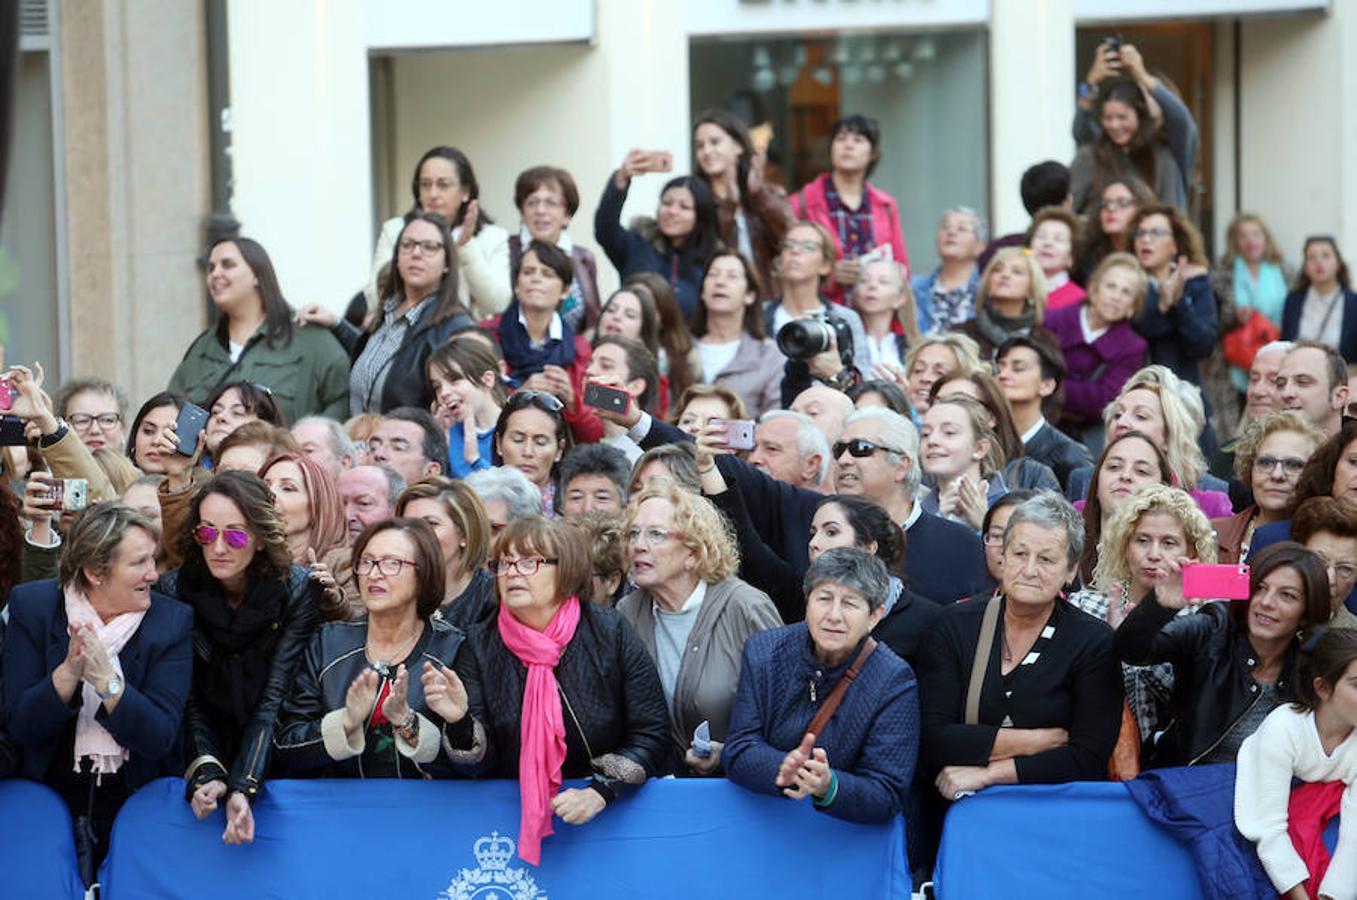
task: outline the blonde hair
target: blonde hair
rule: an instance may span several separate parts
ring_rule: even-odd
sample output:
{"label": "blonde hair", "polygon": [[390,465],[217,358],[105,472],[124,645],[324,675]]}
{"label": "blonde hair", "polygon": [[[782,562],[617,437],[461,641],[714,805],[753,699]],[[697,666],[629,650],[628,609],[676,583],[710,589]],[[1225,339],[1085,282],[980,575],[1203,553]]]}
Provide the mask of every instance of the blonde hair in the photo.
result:
{"label": "blonde hair", "polygon": [[[706,497],[667,484],[645,489],[630,500],[626,520],[626,531],[631,530],[640,506],[650,499],[660,499],[669,502],[674,508],[672,530],[680,541],[695,557],[695,573],[701,581],[711,584],[721,581],[733,575],[739,566],[739,557],[735,538],[726,519]],[[626,562],[631,563],[631,550],[628,542]]]}
{"label": "blonde hair", "polygon": [[1088,288],[1090,295],[1096,287],[1100,289],[1101,282],[1108,272],[1115,268],[1123,268],[1131,272],[1135,281],[1135,294],[1128,321],[1137,318],[1143,310],[1148,296],[1149,280],[1135,256],[1125,252],[1113,252],[1104,257],[1088,278]]}
{"label": "blonde hair", "polygon": [[968,397],[960,395],[949,395],[935,399],[929,407],[929,412],[941,405],[957,406],[966,412],[972,429],[973,438],[977,445],[984,440],[988,447],[984,457],[980,460],[982,477],[1004,470],[1006,460],[1002,445],[992,425],[990,413],[982,404]]}
{"label": "blonde hair", "polygon": [[1287,432],[1295,433],[1309,440],[1312,445],[1311,454],[1327,439],[1327,435],[1295,411],[1278,411],[1248,423],[1236,445],[1234,463],[1234,474],[1245,485],[1251,484],[1252,468],[1261,446],[1269,436],[1276,433]]}
{"label": "blonde hair", "polygon": [[474,489],[463,481],[442,476],[430,476],[407,487],[398,498],[395,506],[396,516],[405,516],[408,504],[414,500],[427,499],[438,501],[463,538],[464,544],[459,560],[460,574],[471,572],[484,566],[489,558],[492,536],[491,526],[483,502]]}
{"label": "blonde hair", "polygon": [[974,303],[976,310],[988,306],[989,297],[988,293],[991,276],[998,266],[1011,259],[1020,259],[1026,266],[1029,276],[1029,299],[1035,312],[1035,323],[1039,325],[1043,322],[1048,290],[1046,279],[1033,253],[1027,247],[1004,247],[995,253],[981,275]]}
{"label": "blonde hair", "polygon": [[1239,212],[1230,222],[1227,228],[1224,253],[1221,259],[1220,268],[1225,269],[1232,268],[1238,254],[1237,245],[1239,232],[1243,225],[1250,223],[1258,225],[1264,238],[1263,260],[1280,267],[1283,263],[1283,255],[1270,230],[1259,214],[1251,212]]}
{"label": "blonde hair", "polygon": [[910,373],[919,355],[925,347],[940,345],[948,347],[953,353],[957,362],[957,367],[948,375],[964,377],[977,372],[989,373],[990,367],[981,363],[979,346],[975,340],[967,335],[957,332],[948,332],[925,338],[909,347],[904,360],[904,367],[906,378]]}
{"label": "blonde hair", "polygon": [[896,310],[895,317],[906,339],[906,346],[911,347],[916,345],[922,340],[918,325],[917,303],[905,265],[895,260],[878,259],[867,264],[864,269],[877,265],[888,265],[896,285],[896,293],[904,298],[904,303]]}
{"label": "blonde hair", "polygon": [[93,450],[91,454],[95,462],[109,480],[116,494],[120,497],[132,483],[138,480],[142,474],[120,448],[105,446]]}
{"label": "blonde hair", "polygon": [[1164,452],[1169,462],[1171,473],[1185,490],[1193,490],[1207,467],[1196,438],[1204,428],[1205,416],[1199,388],[1184,381],[1163,365],[1151,365],[1138,370],[1124,385],[1114,401],[1104,409],[1104,426],[1111,422],[1116,406],[1130,391],[1140,389],[1148,390],[1158,395],[1164,424]]}
{"label": "blonde hair", "polygon": [[1186,541],[1185,554],[1203,563],[1216,563],[1217,547],[1214,531],[1209,521],[1190,495],[1179,488],[1156,484],[1144,487],[1127,499],[1103,530],[1098,547],[1098,560],[1093,573],[1094,586],[1105,593],[1115,584],[1129,582],[1131,577],[1127,551],[1135,529],[1142,517],[1148,514],[1166,514],[1174,517],[1182,528]]}

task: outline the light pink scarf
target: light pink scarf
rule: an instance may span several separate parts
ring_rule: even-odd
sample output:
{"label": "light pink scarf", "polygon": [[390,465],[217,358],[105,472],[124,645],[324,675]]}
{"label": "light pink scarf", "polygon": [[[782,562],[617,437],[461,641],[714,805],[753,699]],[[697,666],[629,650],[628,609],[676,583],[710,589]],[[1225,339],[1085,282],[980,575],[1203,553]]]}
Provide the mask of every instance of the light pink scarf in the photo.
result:
{"label": "light pink scarf", "polygon": [[[95,717],[102,701],[93,685],[86,681],[81,681],[81,704],[77,719],[72,770],[79,772],[82,758],[92,758],[92,771],[97,775],[116,773],[129,754]],[[118,654],[138,629],[146,613],[145,609],[120,613],[105,623],[85,595],[73,585],[64,589],[65,610],[68,622],[72,626],[88,624],[93,626],[99,639],[106,649],[112,666],[118,678],[122,680],[123,674]]]}
{"label": "light pink scarf", "polygon": [[519,760],[520,796],[520,826],[518,856],[532,865],[540,864],[541,839],[553,833],[551,801],[562,785],[562,768],[567,754],[564,719],[558,684],[553,670],[574,634],[581,615],[579,599],[572,595],[560,607],[545,630],[540,632],[524,624],[502,607],[497,618],[499,633],[506,646],[528,669],[521,713],[521,744]]}

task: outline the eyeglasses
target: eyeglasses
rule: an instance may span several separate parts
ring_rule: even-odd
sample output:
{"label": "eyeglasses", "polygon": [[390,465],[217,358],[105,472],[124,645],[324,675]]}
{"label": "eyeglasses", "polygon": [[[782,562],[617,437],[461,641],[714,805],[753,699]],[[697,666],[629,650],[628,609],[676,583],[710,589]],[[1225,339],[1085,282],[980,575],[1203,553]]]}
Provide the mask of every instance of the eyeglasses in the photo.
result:
{"label": "eyeglasses", "polygon": [[224,529],[220,530],[210,525],[203,524],[194,529],[193,536],[197,543],[205,547],[214,545],[219,537],[223,538],[229,548],[238,550],[246,548],[250,542],[250,533],[240,529]]}
{"label": "eyeglasses", "polygon": [[508,577],[515,573],[528,577],[535,576],[542,565],[556,565],[560,562],[558,558],[533,557],[524,557],[517,559],[504,558],[489,561],[488,566],[491,573],[498,577]]}
{"label": "eyeglasses", "polygon": [[1144,239],[1150,239],[1155,240],[1172,236],[1173,232],[1169,229],[1158,227],[1153,228],[1139,229],[1132,232],[1130,236],[1133,241]]}
{"label": "eyeglasses", "polygon": [[836,442],[832,447],[832,455],[834,459],[840,458],[846,450],[854,458],[865,458],[871,456],[874,452],[881,451],[900,454],[904,452],[888,446],[878,444],[866,439],[858,438]]}
{"label": "eyeglasses", "polygon": [[109,430],[115,428],[122,420],[122,416],[118,413],[108,413],[99,415],[79,414],[72,414],[68,420],[69,424],[78,431],[86,431],[96,424],[101,430]]}
{"label": "eyeglasses", "polygon": [[431,256],[443,250],[445,245],[440,241],[430,240],[420,241],[409,238],[402,238],[399,244],[400,251],[408,255],[413,255],[417,247],[423,255]]}
{"label": "eyeglasses", "polygon": [[418,183],[419,189],[422,193],[436,187],[441,191],[448,191],[460,183],[452,179],[444,178],[442,179],[420,179]]}
{"label": "eyeglasses", "polygon": [[546,197],[531,197],[524,201],[523,207],[525,210],[538,208],[552,210],[564,208],[565,205],[561,199],[553,196]]}
{"label": "eyeglasses", "polygon": [[784,251],[789,250],[796,252],[809,253],[817,253],[821,251],[822,245],[819,241],[784,239],[779,246],[780,250]]}
{"label": "eyeglasses", "polygon": [[672,537],[678,537],[678,532],[656,528],[641,529],[633,528],[628,531],[626,536],[628,544],[634,544],[641,543],[648,547],[653,547]]}
{"label": "eyeglasses", "polygon": [[1333,579],[1345,583],[1357,580],[1357,564],[1342,562],[1331,562],[1324,553],[1316,553],[1324,563],[1327,570],[1332,573]]}
{"label": "eyeglasses", "polygon": [[356,575],[365,576],[371,575],[375,568],[384,576],[393,578],[399,575],[403,567],[408,565],[412,568],[418,568],[415,561],[391,557],[377,558],[362,556],[353,566]]}
{"label": "eyeglasses", "polygon": [[1004,531],[994,531],[984,535],[982,541],[984,546],[989,547],[997,547],[1003,544]]}
{"label": "eyeglasses", "polygon": [[1110,200],[1105,200],[1098,204],[1100,209],[1122,210],[1130,208],[1136,205],[1135,198],[1115,198]]}
{"label": "eyeglasses", "polygon": [[1255,457],[1253,464],[1254,471],[1272,474],[1278,466],[1282,467],[1285,476],[1289,479],[1297,478],[1307,462],[1303,459],[1291,457],[1287,458],[1280,458],[1268,455]]}
{"label": "eyeglasses", "polygon": [[564,408],[562,402],[552,394],[541,391],[531,390],[519,390],[509,397],[507,407],[512,410],[521,409],[532,404],[536,404],[546,411],[554,413],[562,413]]}

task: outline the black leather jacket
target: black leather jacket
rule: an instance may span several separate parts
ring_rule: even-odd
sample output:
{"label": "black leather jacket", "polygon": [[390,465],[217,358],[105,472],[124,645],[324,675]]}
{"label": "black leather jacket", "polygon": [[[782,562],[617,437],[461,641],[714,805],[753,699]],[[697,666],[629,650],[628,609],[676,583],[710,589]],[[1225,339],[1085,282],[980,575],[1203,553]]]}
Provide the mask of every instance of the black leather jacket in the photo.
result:
{"label": "black leather jacket", "polygon": [[[1177,611],[1160,606],[1152,592],[1134,608],[1115,632],[1115,646],[1121,661],[1139,666],[1167,662],[1174,667],[1173,707],[1175,718],[1156,747],[1155,765],[1165,766],[1194,764],[1209,753],[1262,692],[1251,674],[1259,658],[1245,631],[1237,625],[1227,601],[1206,603],[1193,615],[1177,617]],[[1282,702],[1295,700],[1296,640],[1291,641],[1276,686]]]}
{"label": "black leather jacket", "polygon": [[[425,364],[434,349],[448,340],[455,331],[476,324],[466,313],[459,313],[436,323],[432,321],[436,305],[430,303],[421,313],[414,326],[408,329],[388,368],[381,395],[365,406],[366,411],[384,413],[399,407],[408,406],[427,409],[433,399],[425,375]],[[367,344],[370,333],[342,320],[332,328],[332,332],[349,354],[351,363],[359,358]]]}
{"label": "black leather jacket", "polygon": [[[567,755],[562,769],[565,779],[593,777],[592,784],[608,802],[651,777],[668,774],[669,720],[666,702],[655,665],[639,638],[616,610],[584,603],[575,633],[563,653],[555,671],[563,701]],[[485,723],[492,756],[484,763],[490,777],[517,778],[521,740],[521,714],[527,669],[505,645],[499,633],[497,609],[492,616],[471,626],[466,649],[457,667],[470,692],[476,683],[481,707],[471,707],[477,720]]]}
{"label": "black leather jacket", "polygon": [[[451,726],[425,706],[421,679],[426,662],[454,670],[466,635],[439,617],[431,619],[405,661],[408,673],[408,704],[419,718],[419,741],[413,750],[399,741],[392,749],[389,726],[366,725],[362,750],[354,753],[342,736],[342,715],[349,686],[365,669],[372,668],[380,674],[378,697],[397,675],[395,668],[380,669],[369,661],[365,651],[368,629],[366,616],[353,621],[333,622],[322,625],[310,642],[297,673],[295,686],[283,706],[274,742],[281,767],[290,774],[321,777],[447,778],[459,774],[477,774],[485,754],[485,729],[475,727],[472,714]],[[480,706],[475,686],[466,682],[470,710]]]}
{"label": "black leather jacket", "polygon": [[200,784],[215,779],[224,780],[230,791],[240,791],[252,800],[261,791],[269,768],[272,739],[279,708],[292,686],[298,662],[319,621],[319,586],[310,580],[307,567],[291,565],[285,579],[249,581],[244,602],[234,611],[226,604],[220,584],[204,569],[188,565],[163,574],[156,589],[191,606],[194,611],[193,645],[194,659],[193,680],[184,715],[188,765],[185,776],[189,796]]}

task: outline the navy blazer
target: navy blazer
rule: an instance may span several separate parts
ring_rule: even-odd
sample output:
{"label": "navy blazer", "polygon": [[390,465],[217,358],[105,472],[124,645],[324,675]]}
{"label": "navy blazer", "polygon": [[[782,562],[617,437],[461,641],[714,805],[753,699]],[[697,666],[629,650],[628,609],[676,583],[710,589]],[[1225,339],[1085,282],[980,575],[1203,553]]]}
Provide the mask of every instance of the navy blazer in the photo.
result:
{"label": "navy blazer", "polygon": [[[191,642],[192,612],[187,605],[152,591],[151,605],[138,629],[118,655],[124,676],[123,696],[111,714],[101,705],[95,717],[131,755],[121,770],[129,789],[133,790],[155,778],[178,769],[177,751],[181,720],[190,685],[192,662]],[[3,655],[4,695],[12,739],[23,748],[20,774],[41,782],[55,754],[68,754],[72,751],[62,743],[79,710],[79,688],[67,704],[57,694],[50,676],[66,657],[69,637],[62,590],[55,579],[16,586],[8,600],[10,618]]]}
{"label": "navy blazer", "polygon": [[[990,581],[979,536],[968,527],[924,512],[906,533],[902,577],[908,589],[936,603],[949,603],[984,589]],[[826,495],[779,481],[732,455],[721,455],[715,461],[726,481],[738,484],[755,529],[767,545],[801,575],[809,568],[808,548],[811,524],[815,511]],[[651,428],[640,444],[646,450],[660,445],[689,441],[693,438],[667,422],[652,417]]]}
{"label": "navy blazer", "polygon": [[[1343,304],[1339,346],[1336,348],[1347,363],[1357,362],[1357,292],[1344,289]],[[1281,327],[1281,340],[1296,341],[1306,293],[1301,291],[1293,291],[1285,298]]]}

